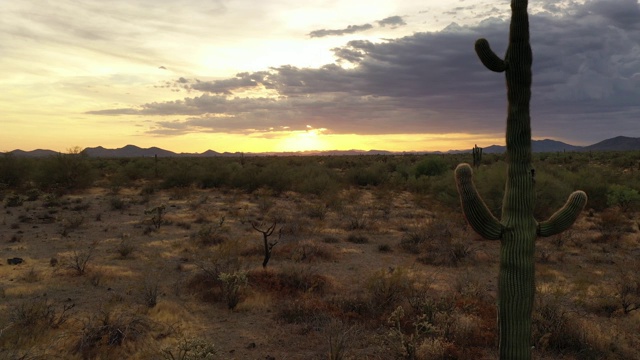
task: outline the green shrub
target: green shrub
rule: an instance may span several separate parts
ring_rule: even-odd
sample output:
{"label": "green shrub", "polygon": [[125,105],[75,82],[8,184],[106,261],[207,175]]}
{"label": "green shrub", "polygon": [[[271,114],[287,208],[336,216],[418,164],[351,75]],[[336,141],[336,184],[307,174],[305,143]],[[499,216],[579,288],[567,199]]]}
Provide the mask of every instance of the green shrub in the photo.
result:
{"label": "green shrub", "polygon": [[609,186],[609,189],[607,193],[607,205],[611,207],[616,206],[620,207],[624,211],[636,209],[640,206],[640,193],[636,190],[623,185],[614,184]]}
{"label": "green shrub", "polygon": [[449,168],[449,166],[445,160],[440,157],[429,156],[416,165],[415,172],[415,177],[418,178],[422,176],[437,176],[442,174],[446,172]]}
{"label": "green shrub", "polygon": [[369,166],[363,165],[351,168],[347,170],[346,177],[349,183],[356,186],[378,186],[386,182],[390,174],[383,163],[376,163]]}
{"label": "green shrub", "polygon": [[51,189],[64,192],[70,190],[84,189],[92,185],[97,178],[95,168],[91,161],[85,153],[81,152],[79,148],[72,148],[68,153],[47,157],[38,161],[37,172],[35,176],[36,183],[42,188],[47,189]]}
{"label": "green shrub", "polygon": [[22,186],[28,178],[29,172],[30,171],[28,161],[25,159],[19,159],[10,153],[5,153],[0,156],[0,188],[4,187],[15,188]]}

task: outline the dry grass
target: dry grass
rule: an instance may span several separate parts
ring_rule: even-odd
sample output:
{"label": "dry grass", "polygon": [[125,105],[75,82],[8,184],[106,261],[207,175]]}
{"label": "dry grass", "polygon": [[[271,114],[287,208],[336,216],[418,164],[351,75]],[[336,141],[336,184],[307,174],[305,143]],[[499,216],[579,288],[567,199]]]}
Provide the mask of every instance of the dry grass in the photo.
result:
{"label": "dry grass", "polygon": [[[60,197],[43,194],[25,203],[13,199],[1,217],[0,236],[3,258],[23,257],[22,265],[0,265],[0,359],[28,358],[103,359],[109,358],[160,359],[210,353],[216,358],[395,359],[490,359],[496,357],[496,307],[498,242],[477,242],[460,215],[438,207],[432,199],[401,193],[348,190],[329,199],[309,198],[290,192],[275,194],[261,190],[253,195],[235,191],[185,189],[144,192],[137,188],[119,188],[117,194],[96,187],[83,193]],[[640,345],[637,326],[640,319],[640,269],[632,268],[638,257],[637,216],[618,212],[582,216],[570,232],[537,243],[538,296],[532,342],[537,358],[632,359]],[[251,228],[252,222],[274,223],[278,223],[279,237],[267,269],[262,268],[263,253],[262,236]],[[147,211],[164,205],[162,213]]]}

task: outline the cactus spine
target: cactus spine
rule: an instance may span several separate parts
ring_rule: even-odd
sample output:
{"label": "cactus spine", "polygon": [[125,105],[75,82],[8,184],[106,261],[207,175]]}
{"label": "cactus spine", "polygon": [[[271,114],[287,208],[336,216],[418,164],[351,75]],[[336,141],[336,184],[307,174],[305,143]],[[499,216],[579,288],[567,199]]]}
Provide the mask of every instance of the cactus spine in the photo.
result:
{"label": "cactus spine", "polygon": [[482,148],[475,145],[473,149],[472,148],[473,162],[473,166],[475,167],[479,167],[481,163],[482,157]]}
{"label": "cactus spine", "polygon": [[505,72],[507,87],[508,106],[506,140],[509,165],[500,221],[491,213],[479,195],[472,181],[472,168],[467,164],[459,164],[455,171],[456,183],[460,195],[463,212],[471,227],[485,239],[500,240],[500,259],[498,313],[500,336],[500,359],[531,359],[531,316],[535,290],[534,265],[535,240],[538,236],[545,237],[560,233],[572,225],[586,204],[587,196],[582,190],[572,193],[563,207],[545,221],[537,222],[533,216],[535,192],[534,172],[531,165],[531,133],[530,120],[531,74],[532,54],[529,39],[529,26],[527,10],[528,0],[511,0],[512,13],[510,26],[509,43],[504,60],[498,57],[491,49],[486,39],[476,40],[475,49],[482,63],[490,70],[496,72]]}

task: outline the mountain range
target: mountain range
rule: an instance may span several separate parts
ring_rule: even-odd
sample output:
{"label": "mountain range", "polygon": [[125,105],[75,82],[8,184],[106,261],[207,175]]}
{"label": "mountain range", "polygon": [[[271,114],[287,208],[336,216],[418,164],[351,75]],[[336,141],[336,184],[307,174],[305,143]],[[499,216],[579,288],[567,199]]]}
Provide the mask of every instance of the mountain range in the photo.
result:
{"label": "mountain range", "polygon": [[[156,147],[143,148],[133,145],[127,145],[121,148],[113,149],[107,149],[101,146],[85,148],[82,152],[90,157],[102,157],[106,158],[129,157],[203,157],[226,156],[299,156],[326,155],[383,155],[400,154],[403,152],[394,152],[382,150],[344,150],[322,151],[282,152],[247,153],[236,152],[232,153],[226,152],[220,153],[212,150],[208,150],[202,153],[177,153]],[[540,140],[532,140],[532,152],[589,151],[625,151],[640,150],[640,138],[619,136],[587,146],[577,146],[558,141],[548,139]],[[15,150],[8,152],[15,156],[26,157],[43,157],[59,154],[51,150],[38,149],[31,151]],[[506,145],[492,145],[483,149],[483,153],[502,153],[506,151]],[[471,148],[466,150],[451,150],[444,152],[429,152],[423,151],[403,153],[463,153],[470,152]]]}

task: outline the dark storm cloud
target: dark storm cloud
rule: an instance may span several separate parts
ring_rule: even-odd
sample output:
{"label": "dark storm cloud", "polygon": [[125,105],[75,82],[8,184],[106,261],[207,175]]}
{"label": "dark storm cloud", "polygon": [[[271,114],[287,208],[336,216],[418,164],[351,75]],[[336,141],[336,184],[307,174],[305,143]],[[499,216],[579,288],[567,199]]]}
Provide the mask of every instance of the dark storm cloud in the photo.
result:
{"label": "dark storm cloud", "polygon": [[591,0],[586,2],[585,6],[583,10],[582,16],[587,16],[590,14],[596,14],[602,16],[603,18],[612,22],[617,26],[624,28],[635,28],[636,30],[640,29],[640,8],[637,0],[617,0],[613,1]]}
{"label": "dark storm cloud", "polygon": [[347,34],[351,34],[368,30],[374,27],[370,24],[364,24],[362,25],[350,25],[346,28],[342,29],[333,29],[335,30],[326,29],[314,30],[308,34],[311,38],[331,36],[339,36]]}
{"label": "dark storm cloud", "polygon": [[381,20],[377,21],[378,25],[382,27],[390,26],[391,28],[395,28],[401,26],[407,25],[402,16],[392,16]]}
{"label": "dark storm cloud", "polygon": [[[378,134],[401,133],[441,133],[462,132],[494,134],[503,132],[506,107],[504,75],[492,73],[484,68],[473,52],[473,44],[480,36],[488,39],[497,54],[505,53],[509,24],[503,19],[491,18],[471,27],[452,25],[439,32],[421,33],[380,43],[353,41],[333,50],[338,63],[349,62],[350,68],[332,64],[317,68],[302,68],[286,65],[259,72],[238,74],[235,78],[215,81],[190,82],[187,86],[204,94],[178,101],[143,104],[140,108],[93,111],[94,114],[182,115],[187,118],[169,123],[159,123],[151,132],[164,135],[200,131],[241,132],[270,131],[285,128],[304,129],[307,124],[336,133]],[[534,137],[559,137],[569,140],[593,142],[619,135],[640,136],[637,124],[640,112],[640,32],[629,19],[629,14],[638,13],[639,4],[627,1],[613,2],[601,0],[563,8],[557,15],[545,10],[531,16],[531,39],[534,53],[532,113]],[[260,87],[272,89],[280,98],[233,98],[235,92]]]}

